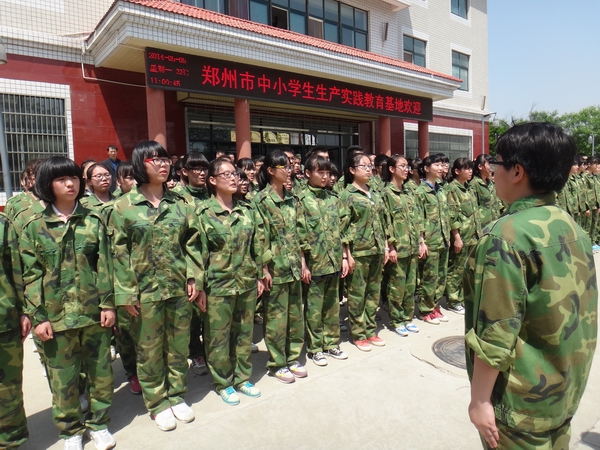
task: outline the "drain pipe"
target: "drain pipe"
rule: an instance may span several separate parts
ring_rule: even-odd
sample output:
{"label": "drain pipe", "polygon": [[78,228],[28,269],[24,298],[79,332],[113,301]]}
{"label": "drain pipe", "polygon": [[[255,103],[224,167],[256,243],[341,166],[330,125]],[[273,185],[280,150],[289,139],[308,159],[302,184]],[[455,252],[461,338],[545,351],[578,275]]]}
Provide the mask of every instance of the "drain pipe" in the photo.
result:
{"label": "drain pipe", "polygon": [[3,175],[4,186],[7,200],[13,195],[12,187],[12,183],[10,173],[9,165],[8,154],[5,137],[3,111],[2,106],[2,102],[0,102],[0,156]]}

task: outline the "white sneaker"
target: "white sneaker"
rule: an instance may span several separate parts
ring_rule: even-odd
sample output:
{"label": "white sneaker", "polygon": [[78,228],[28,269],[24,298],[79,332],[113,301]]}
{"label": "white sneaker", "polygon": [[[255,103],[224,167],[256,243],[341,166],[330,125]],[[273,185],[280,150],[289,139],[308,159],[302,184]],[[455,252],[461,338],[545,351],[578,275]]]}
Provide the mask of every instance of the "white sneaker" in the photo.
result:
{"label": "white sneaker", "polygon": [[84,413],[88,411],[90,404],[86,394],[84,393],[79,396],[79,401],[81,409],[81,412]]}
{"label": "white sneaker", "polygon": [[154,416],[154,419],[159,429],[163,431],[169,431],[175,429],[177,425],[172,409],[168,408]]}
{"label": "white sneaker", "polygon": [[116,441],[110,432],[106,429],[95,431],[90,431],[89,433],[90,437],[93,441],[97,450],[107,450],[111,449],[116,446]]}
{"label": "white sneaker", "polygon": [[195,418],[193,410],[184,402],[179,404],[171,407],[172,412],[176,419],[182,422],[187,423],[192,422]]}
{"label": "white sneaker", "polygon": [[76,435],[64,440],[64,450],[83,450],[82,441],[82,435]]}

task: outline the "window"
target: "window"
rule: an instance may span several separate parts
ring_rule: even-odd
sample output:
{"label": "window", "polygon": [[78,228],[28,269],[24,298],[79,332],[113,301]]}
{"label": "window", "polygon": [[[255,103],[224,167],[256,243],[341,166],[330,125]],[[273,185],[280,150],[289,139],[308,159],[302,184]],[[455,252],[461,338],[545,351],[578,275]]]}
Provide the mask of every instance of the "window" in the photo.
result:
{"label": "window", "polygon": [[403,39],[404,55],[404,61],[406,61],[426,68],[426,42],[409,36],[404,35]]}
{"label": "window", "polygon": [[462,83],[458,90],[468,91],[469,89],[468,81],[469,69],[469,56],[452,50],[452,76],[462,79]]}
{"label": "window", "polygon": [[225,6],[225,0],[180,0],[182,3],[198,7],[217,12],[225,14],[226,13]]}
{"label": "window", "polygon": [[[472,159],[472,139],[470,136],[434,133],[429,133],[429,150],[430,154],[439,153],[444,153],[449,159],[451,165],[458,157],[464,157],[468,159]],[[418,131],[406,130],[405,135],[406,149],[405,153],[408,158],[413,158],[418,157]]]}
{"label": "window", "polygon": [[260,0],[250,0],[250,20],[256,22],[266,24],[270,24],[268,12],[269,8],[268,2]]}
{"label": "window", "polygon": [[[46,158],[57,155],[68,156],[68,149],[67,126],[64,99],[8,94],[0,94],[4,119],[4,124],[9,164],[13,190],[19,190],[21,173],[29,160],[37,158]],[[0,192],[5,190],[3,179],[0,179]]]}
{"label": "window", "polygon": [[451,10],[452,14],[454,14],[462,18],[467,19],[468,6],[467,1],[469,0],[451,0]]}

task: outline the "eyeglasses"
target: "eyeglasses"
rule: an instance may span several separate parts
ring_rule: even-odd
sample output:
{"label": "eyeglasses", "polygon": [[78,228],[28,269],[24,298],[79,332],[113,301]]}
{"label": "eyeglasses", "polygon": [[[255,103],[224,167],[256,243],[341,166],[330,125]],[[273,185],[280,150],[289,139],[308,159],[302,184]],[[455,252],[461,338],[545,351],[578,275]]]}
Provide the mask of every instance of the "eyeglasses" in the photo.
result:
{"label": "eyeglasses", "polygon": [[402,165],[397,165],[396,168],[398,168],[403,169],[403,170],[408,168],[409,166],[406,164],[400,164]]}
{"label": "eyeglasses", "polygon": [[150,157],[152,158],[148,158],[144,159],[144,162],[154,164],[155,166],[170,165],[172,161],[168,158],[154,157]]}
{"label": "eyeglasses", "polygon": [[370,164],[366,165],[364,164],[360,164],[353,167],[358,168],[358,167],[362,168],[367,171],[369,170],[373,170],[374,166]]}
{"label": "eyeglasses", "polygon": [[207,169],[205,168],[190,168],[188,170],[195,174],[205,174],[207,173]]}
{"label": "eyeglasses", "polygon": [[97,181],[104,180],[109,180],[113,177],[112,176],[111,174],[99,174],[97,175],[93,175],[91,178]]}
{"label": "eyeglasses", "polygon": [[235,178],[239,178],[239,176],[237,173],[229,171],[227,171],[214,175],[217,177],[222,177],[227,180],[228,180],[235,177]]}
{"label": "eyeglasses", "polygon": [[495,159],[490,159],[489,162],[490,168],[494,171],[495,171],[497,166],[501,166],[507,168],[514,166],[514,163],[507,162],[503,161],[498,161]]}
{"label": "eyeglasses", "polygon": [[288,165],[284,166],[280,165],[279,166],[275,166],[275,168],[280,169],[282,169],[288,172],[292,172],[293,168],[293,166],[292,165]]}

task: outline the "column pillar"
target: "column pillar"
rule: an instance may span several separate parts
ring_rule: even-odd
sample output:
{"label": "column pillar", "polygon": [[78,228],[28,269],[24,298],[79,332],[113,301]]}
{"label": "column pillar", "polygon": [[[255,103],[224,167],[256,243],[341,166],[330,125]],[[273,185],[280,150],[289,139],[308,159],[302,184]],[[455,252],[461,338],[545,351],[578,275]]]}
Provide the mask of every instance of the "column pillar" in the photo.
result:
{"label": "column pillar", "polygon": [[377,153],[387,154],[385,155],[391,156],[391,118],[386,116],[379,116],[379,148]]}
{"label": "column pillar", "polygon": [[419,158],[423,159],[429,155],[429,139],[428,122],[424,121],[418,121],[418,148]]}
{"label": "column pillar", "polygon": [[165,103],[164,90],[154,89],[146,87],[147,114],[148,122],[148,136],[149,140],[153,140],[161,144],[167,150],[166,114],[165,111]]}
{"label": "column pillar", "polygon": [[235,98],[234,102],[235,108],[235,119],[236,141],[236,159],[245,158],[251,158],[251,137],[250,114],[250,108],[248,99]]}

